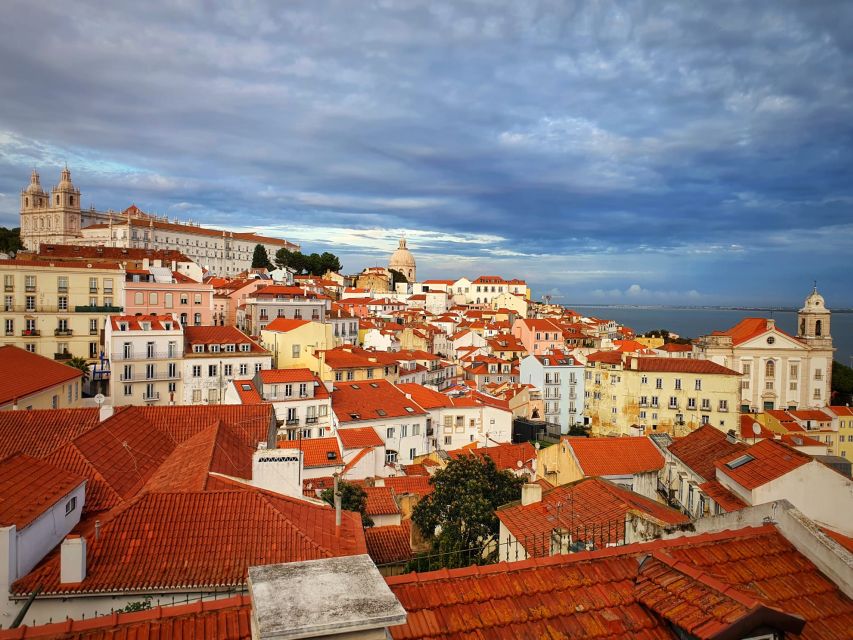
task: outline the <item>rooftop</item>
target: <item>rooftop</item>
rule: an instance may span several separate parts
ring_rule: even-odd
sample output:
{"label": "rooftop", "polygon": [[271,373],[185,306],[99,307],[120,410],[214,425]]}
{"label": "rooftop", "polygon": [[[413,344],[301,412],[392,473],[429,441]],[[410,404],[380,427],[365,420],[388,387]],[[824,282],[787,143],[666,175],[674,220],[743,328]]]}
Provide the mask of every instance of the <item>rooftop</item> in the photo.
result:
{"label": "rooftop", "polygon": [[650,439],[646,437],[625,437],[617,438],[595,437],[591,438],[581,437],[562,437],[561,442],[569,446],[582,471],[585,476],[616,476],[637,474],[661,469],[664,464],[664,458]]}
{"label": "rooftop", "polygon": [[729,477],[747,490],[752,490],[780,477],[801,466],[813,461],[812,457],[777,441],[770,439],[765,439],[751,446],[744,452],[736,452],[715,461],[715,465],[717,470]]}
{"label": "rooftop", "polygon": [[727,435],[712,425],[708,424],[700,427],[684,437],[678,439],[668,447],[668,451],[705,480],[714,480],[716,476],[714,461],[725,456],[748,449],[746,444],[730,441]]}
{"label": "rooftop", "polygon": [[0,346],[0,406],[6,405],[34,394],[68,382],[79,381],[84,373],[80,370],[62,363],[30,352],[15,345]]}
{"label": "rooftop", "polygon": [[332,394],[332,407],[339,421],[344,423],[348,422],[382,420],[398,417],[425,415],[424,411],[400,389],[386,380],[378,379],[377,380],[357,382],[336,382]]}
{"label": "rooftop", "polygon": [[26,527],[48,509],[57,503],[85,481],[82,477],[57,468],[50,464],[22,453],[18,453],[0,461],[0,527],[15,525],[19,531]]}

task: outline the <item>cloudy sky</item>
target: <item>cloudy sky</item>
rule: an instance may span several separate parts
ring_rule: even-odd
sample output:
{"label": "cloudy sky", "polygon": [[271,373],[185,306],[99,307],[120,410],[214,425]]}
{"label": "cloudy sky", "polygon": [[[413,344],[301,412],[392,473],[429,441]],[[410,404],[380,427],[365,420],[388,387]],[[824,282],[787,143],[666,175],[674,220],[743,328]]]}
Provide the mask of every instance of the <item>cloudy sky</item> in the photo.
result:
{"label": "cloudy sky", "polygon": [[348,272],[384,262],[404,230],[423,277],[493,274],[526,278],[537,296],[549,292],[562,302],[797,304],[816,278],[831,307],[853,306],[853,5],[848,1],[761,0],[713,2],[425,0],[266,2],[46,2],[5,0],[0,25],[0,225],[18,226],[19,192],[35,165],[47,187],[56,183],[61,165],[67,161],[86,206],[120,209],[130,205],[215,226],[254,229],[300,242],[306,251],[334,251]]}

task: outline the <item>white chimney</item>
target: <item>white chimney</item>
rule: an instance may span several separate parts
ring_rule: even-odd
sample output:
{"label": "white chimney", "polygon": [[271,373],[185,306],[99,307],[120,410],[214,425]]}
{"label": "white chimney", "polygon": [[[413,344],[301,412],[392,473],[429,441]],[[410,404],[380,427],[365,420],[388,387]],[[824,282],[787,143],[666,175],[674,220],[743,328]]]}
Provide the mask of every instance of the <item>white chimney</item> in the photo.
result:
{"label": "white chimney", "polygon": [[99,408],[99,421],[102,422],[108,419],[113,416],[114,412],[114,408],[112,405],[102,404]]}
{"label": "white chimney", "polygon": [[61,584],[80,583],[86,578],[86,539],[76,535],[70,535],[65,538],[61,544],[61,573],[60,580]]}
{"label": "white chimney", "polygon": [[522,486],[522,491],[521,502],[522,506],[526,506],[532,504],[540,502],[542,497],[542,488],[540,484],[536,483],[527,483]]}

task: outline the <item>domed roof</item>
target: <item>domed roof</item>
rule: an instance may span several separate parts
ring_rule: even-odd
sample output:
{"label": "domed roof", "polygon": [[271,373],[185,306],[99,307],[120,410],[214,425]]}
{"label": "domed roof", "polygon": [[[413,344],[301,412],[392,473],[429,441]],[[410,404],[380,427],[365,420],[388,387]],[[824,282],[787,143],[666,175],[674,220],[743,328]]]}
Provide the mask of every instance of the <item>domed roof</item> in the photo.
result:
{"label": "domed roof", "polygon": [[42,188],[40,184],[39,176],[38,172],[34,169],[31,175],[31,181],[26,190],[28,194],[42,195],[44,193]]}
{"label": "domed roof", "polygon": [[811,294],[806,298],[804,306],[800,311],[822,311],[826,310],[824,298],[818,292],[816,286],[815,286]]}
{"label": "domed roof", "polygon": [[402,268],[414,268],[416,265],[415,259],[413,255],[407,248],[405,238],[400,238],[398,249],[391,255],[389,262],[389,269],[399,270]]}

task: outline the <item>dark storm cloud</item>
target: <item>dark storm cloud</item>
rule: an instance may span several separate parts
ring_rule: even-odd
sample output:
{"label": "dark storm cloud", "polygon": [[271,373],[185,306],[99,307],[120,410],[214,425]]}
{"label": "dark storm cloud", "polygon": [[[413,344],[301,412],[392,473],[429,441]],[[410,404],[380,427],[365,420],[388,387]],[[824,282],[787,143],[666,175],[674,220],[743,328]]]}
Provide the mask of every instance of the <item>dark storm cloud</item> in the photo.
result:
{"label": "dark storm cloud", "polygon": [[424,276],[493,273],[526,277],[538,292],[555,290],[569,301],[598,300],[796,302],[811,279],[817,277],[836,306],[853,304],[846,264],[853,233],[852,126],[853,11],[847,2],[407,2],[392,0],[363,3],[314,1],[302,3],[5,3],[0,38],[0,225],[16,222],[19,192],[33,164],[41,168],[45,184],[53,184],[60,164],[67,160],[87,202],[116,209],[134,202],[148,210],[207,222],[265,229],[303,242],[306,248],[338,251],[349,270],[383,262],[398,233],[406,229]]}

